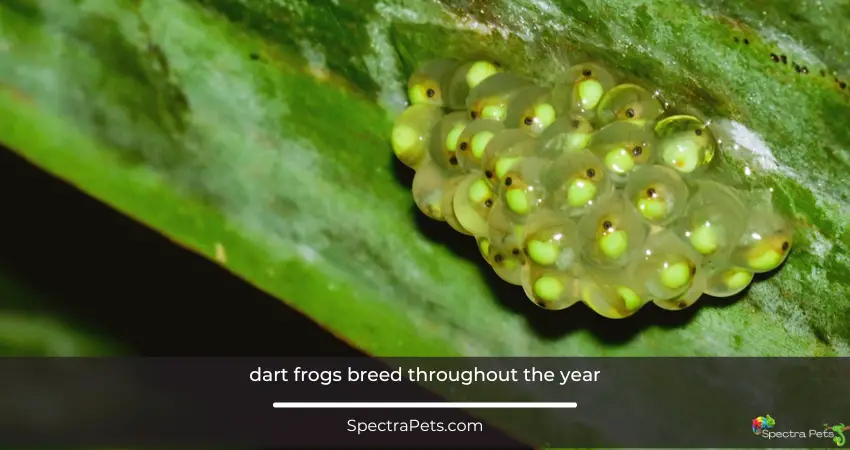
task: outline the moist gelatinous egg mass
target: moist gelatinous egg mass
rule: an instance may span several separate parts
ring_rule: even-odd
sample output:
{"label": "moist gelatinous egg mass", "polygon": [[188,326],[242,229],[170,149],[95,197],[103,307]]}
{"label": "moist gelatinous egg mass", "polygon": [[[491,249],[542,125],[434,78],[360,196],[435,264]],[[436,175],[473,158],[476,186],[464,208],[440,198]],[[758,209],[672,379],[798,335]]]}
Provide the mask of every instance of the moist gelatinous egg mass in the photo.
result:
{"label": "moist gelatinous egg mass", "polygon": [[529,300],[543,309],[561,310],[581,301],[606,318],[627,318],[650,302],[668,311],[685,309],[707,295],[726,298],[745,290],[756,274],[774,270],[787,259],[794,233],[789,221],[766,204],[750,205],[743,189],[718,180],[726,179],[718,162],[720,147],[708,120],[668,109],[649,87],[617,79],[609,69],[589,60],[573,66],[548,86],[505,71],[492,61],[437,60],[424,64],[410,76],[407,89],[411,106],[397,118],[390,141],[397,158],[416,172],[412,190],[415,205],[429,218],[443,222],[477,242],[482,257],[505,282],[522,286]]}

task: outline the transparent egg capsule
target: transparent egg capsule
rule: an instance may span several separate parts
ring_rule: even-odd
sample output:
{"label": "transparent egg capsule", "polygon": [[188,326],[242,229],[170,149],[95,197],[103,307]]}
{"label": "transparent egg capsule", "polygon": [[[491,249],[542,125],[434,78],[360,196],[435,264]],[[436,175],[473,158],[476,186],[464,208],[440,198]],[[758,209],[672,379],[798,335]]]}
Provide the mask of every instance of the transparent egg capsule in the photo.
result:
{"label": "transparent egg capsule", "polygon": [[553,209],[564,212],[573,217],[579,216],[611,194],[614,190],[614,186],[605,170],[602,162],[594,155],[586,150],[577,153],[564,155],[554,161],[549,167],[544,175],[543,182],[548,193],[546,205]]}
{"label": "transparent egg capsule", "polygon": [[651,298],[655,300],[670,300],[687,292],[694,283],[701,260],[701,256],[670,231],[664,230],[649,236],[629,271],[630,275],[640,282]]}
{"label": "transparent egg capsule", "polygon": [[683,293],[668,299],[662,299],[656,298],[651,301],[661,308],[672,311],[677,311],[685,309],[696,303],[703,295],[707,286],[707,272],[698,266],[690,286]]}
{"label": "transparent egg capsule", "polygon": [[455,173],[462,172],[457,155],[459,138],[465,128],[471,121],[464,112],[454,112],[444,116],[438,124],[433,130],[430,145],[430,158],[438,165],[445,170]]}
{"label": "transparent egg capsule", "polygon": [[675,115],[660,120],[655,127],[655,132],[659,139],[658,146],[659,159],[664,164],[684,174],[695,173],[705,169],[714,158],[717,148],[717,140],[713,133],[706,123],[691,115]]}
{"label": "transparent egg capsule", "polygon": [[411,76],[408,81],[407,87],[408,91],[408,97],[412,105],[421,104],[429,104],[442,107],[444,103],[444,94],[443,89],[452,73],[462,64],[457,60],[442,59],[428,62],[417,69]]}
{"label": "transparent egg capsule", "polygon": [[539,137],[536,152],[538,156],[551,159],[555,159],[564,154],[573,153],[585,149],[593,136],[594,130],[589,121],[583,117],[579,116],[560,117],[541,133]]}
{"label": "transparent egg capsule", "polygon": [[478,121],[473,121],[465,127],[459,138],[457,150],[456,154],[461,168],[466,171],[482,171],[482,158],[488,144],[497,134],[506,128],[501,122],[485,120]]}
{"label": "transparent egg capsule", "polygon": [[522,222],[543,204],[546,192],[542,183],[542,175],[550,163],[548,160],[534,157],[527,157],[512,165],[501,179],[500,197],[515,222]]}
{"label": "transparent egg capsule", "polygon": [[561,109],[554,101],[550,89],[537,86],[530,86],[519,91],[514,99],[509,103],[505,123],[508,128],[518,128],[526,131],[535,136],[539,135],[557,119],[558,113]]}
{"label": "transparent egg capsule", "polygon": [[620,271],[608,273],[594,271],[583,278],[581,288],[581,297],[583,302],[598,314],[606,318],[617,319],[629,317],[635,313],[648,302],[647,298],[641,294],[634,281],[626,278]]}
{"label": "transparent egg capsule", "polygon": [[631,172],[642,166],[651,165],[654,159],[655,143],[653,134],[644,128],[628,122],[614,122],[600,129],[591,139],[588,148],[600,158],[611,175],[615,183],[620,184],[625,182]]}
{"label": "transparent egg capsule", "polygon": [[623,267],[633,260],[643,245],[647,230],[645,225],[621,195],[611,195],[590,209],[580,220],[578,226],[579,240],[582,247],[581,251],[585,261],[592,266],[599,268],[608,268]]}
{"label": "transparent egg capsule", "polygon": [[488,218],[488,231],[487,235],[489,244],[488,261],[494,268],[501,278],[514,285],[521,285],[521,269],[525,261],[521,246],[523,233],[523,226],[512,221],[509,216],[506,208],[501,200],[497,200],[494,205]]}
{"label": "transparent egg capsule", "polygon": [[523,159],[534,155],[536,139],[525,131],[514,129],[507,129],[496,134],[488,143],[482,156],[481,167],[486,178],[494,190],[498,191],[504,176],[511,168],[515,164]]}
{"label": "transparent egg capsule", "polygon": [[521,267],[513,263],[516,261],[501,261],[495,265],[490,255],[490,241],[488,237],[478,236],[476,239],[480,253],[493,269],[494,271],[502,280],[514,285],[521,285]]}
{"label": "transparent egg capsule", "polygon": [[621,84],[607,91],[599,102],[597,109],[597,120],[602,124],[607,124],[617,121],[623,121],[644,127],[654,121],[664,113],[664,109],[659,101],[645,89],[635,84]]}
{"label": "transparent egg capsule", "polygon": [[423,214],[432,219],[440,221],[446,221],[442,206],[443,195],[450,177],[448,173],[432,161],[428,160],[416,172],[413,179],[412,188],[412,193],[414,201],[417,206]]}
{"label": "transparent egg capsule", "polygon": [[471,119],[483,119],[505,121],[508,111],[508,105],[524,88],[533,86],[532,82],[516,75],[504,72],[500,72],[488,78],[482,82],[471,91],[467,99],[466,104]]}
{"label": "transparent egg capsule", "polygon": [[729,297],[739,293],[745,289],[750,285],[754,277],[754,273],[748,270],[739,267],[727,266],[717,269],[713,269],[710,274],[706,283],[705,293],[715,297]]}
{"label": "transparent egg capsule", "polygon": [[570,271],[566,271],[532,265],[527,265],[522,268],[521,284],[528,298],[539,307],[550,310],[560,310],[565,309],[580,301],[580,279]]}
{"label": "transparent egg capsule", "polygon": [[743,232],[747,217],[747,210],[736,191],[718,182],[703,180],[692,183],[691,195],[682,217],[671,226],[689,245],[706,258],[716,262],[726,259]]}
{"label": "transparent egg capsule", "polygon": [[456,175],[447,180],[443,188],[443,194],[441,200],[441,211],[445,221],[456,231],[466,235],[473,235],[460,222],[456,214],[453,201],[459,187],[466,177],[462,175]]}
{"label": "transparent egg capsule", "polygon": [[545,268],[556,269],[561,271],[574,270],[579,263],[579,251],[577,229],[576,223],[563,214],[547,210],[541,210],[529,218],[524,228],[523,250],[527,263]]}
{"label": "transparent egg capsule", "polygon": [[454,213],[462,227],[474,235],[479,236],[486,235],[488,230],[488,218],[497,196],[481,173],[477,172],[465,176],[454,195],[453,204]]}
{"label": "transparent egg capsule", "polygon": [[680,216],[686,207],[688,198],[688,188],[677,172],[664,166],[656,166],[643,167],[632,174],[626,184],[624,190],[626,197],[636,209],[642,218],[652,225],[665,226]]}
{"label": "transparent egg capsule", "polygon": [[471,91],[485,80],[495,74],[501,71],[499,64],[495,62],[486,60],[477,60],[462,64],[453,71],[446,84],[444,100],[444,105],[449,108],[455,110],[463,110],[466,106],[466,101]]}
{"label": "transparent egg capsule", "polygon": [[566,80],[556,88],[557,97],[570,98],[570,111],[582,115],[593,115],[605,93],[615,85],[615,80],[608,70],[595,63],[588,62],[576,65],[569,69]]}
{"label": "transparent egg capsule", "polygon": [[391,138],[391,145],[396,156],[403,164],[415,170],[428,158],[432,131],[440,122],[444,115],[441,108],[426,104],[419,104],[407,108],[396,120],[393,127]]}
{"label": "transparent egg capsule", "polygon": [[763,273],[774,269],[781,265],[787,257],[791,248],[793,235],[793,230],[788,221],[776,212],[764,207],[752,211],[741,238],[732,254],[731,262],[737,266],[758,273]]}

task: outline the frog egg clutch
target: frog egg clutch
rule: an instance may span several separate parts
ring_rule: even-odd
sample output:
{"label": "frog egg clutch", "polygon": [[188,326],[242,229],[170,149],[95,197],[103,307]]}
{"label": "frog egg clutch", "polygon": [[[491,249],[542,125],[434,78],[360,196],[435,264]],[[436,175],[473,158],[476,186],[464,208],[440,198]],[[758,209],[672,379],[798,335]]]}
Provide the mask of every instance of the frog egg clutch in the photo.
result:
{"label": "frog egg clutch", "polygon": [[422,213],[476,240],[482,256],[504,282],[522,286],[528,298],[542,309],[561,310],[581,301],[607,318],[626,318],[651,301],[663,309],[681,310],[695,303],[703,294],[728,298],[747,288],[756,273],[769,272],[785,262],[791,247],[793,231],[788,221],[763,202],[750,199],[752,194],[727,182],[718,163],[718,142],[708,122],[688,109],[668,109],[642,85],[618,81],[610,71],[596,63],[573,65],[554,86],[540,86],[531,80],[506,72],[495,62],[440,60],[424,64],[408,80],[409,107],[396,119],[390,141],[398,159],[415,171],[412,189],[413,200]]}

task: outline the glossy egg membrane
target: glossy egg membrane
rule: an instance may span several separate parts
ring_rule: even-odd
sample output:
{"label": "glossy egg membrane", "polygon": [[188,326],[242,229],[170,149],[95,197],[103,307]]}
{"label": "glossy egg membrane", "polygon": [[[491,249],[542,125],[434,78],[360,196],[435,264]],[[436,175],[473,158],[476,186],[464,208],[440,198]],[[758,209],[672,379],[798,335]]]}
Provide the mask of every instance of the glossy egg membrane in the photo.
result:
{"label": "glossy egg membrane", "polygon": [[[667,301],[675,299],[688,291],[693,284],[701,263],[701,256],[670,231],[664,230],[650,235],[638,253],[629,270],[631,278],[640,281],[640,290],[646,293],[651,300]],[[697,297],[703,293],[699,290]]]}
{"label": "glossy egg membrane", "polygon": [[587,271],[582,278],[581,293],[582,301],[598,314],[604,317],[614,319],[626,318],[634,314],[649,301],[639,288],[637,281],[629,277],[621,270],[596,270]]}
{"label": "glossy egg membrane", "polygon": [[597,107],[596,120],[603,125],[618,121],[623,121],[646,127],[664,113],[662,105],[652,94],[642,87],[634,84],[621,84],[607,91],[600,101]]}
{"label": "glossy egg membrane", "polygon": [[655,158],[655,138],[652,132],[638,125],[627,122],[614,122],[602,128],[594,135],[589,144],[588,148],[601,159],[615,183],[621,184],[625,183],[631,173],[640,167],[652,164]]}
{"label": "glossy egg membrane", "polygon": [[578,227],[579,239],[582,246],[582,254],[586,262],[592,266],[609,269],[609,268],[624,267],[630,263],[641,248],[647,233],[646,226],[626,201],[621,194],[613,195],[596,205],[581,218]]}
{"label": "glossy egg membrane", "polygon": [[501,72],[487,78],[472,90],[467,98],[466,103],[470,118],[476,120],[489,120],[506,121],[510,102],[525,88],[535,86],[532,82],[524,78],[509,73]]}
{"label": "glossy egg membrane", "polygon": [[585,149],[593,136],[594,130],[591,124],[586,118],[580,116],[571,115],[571,116],[558,118],[539,135],[538,142],[535,151],[537,156],[551,159],[555,159],[565,154],[574,153]]}
{"label": "glossy egg membrane", "polygon": [[497,63],[493,61],[483,60],[477,60],[465,63],[459,66],[451,72],[445,84],[444,106],[453,110],[463,110],[466,106],[466,101],[471,91],[485,80],[495,74],[501,72],[501,69]]}
{"label": "glossy egg membrane", "polygon": [[444,116],[438,124],[433,129],[433,133],[430,142],[430,158],[439,166],[445,170],[454,173],[459,173],[463,171],[461,167],[457,154],[460,135],[471,120],[465,112],[454,112]]}
{"label": "glossy egg membrane", "polygon": [[615,85],[615,80],[607,69],[596,63],[589,62],[576,65],[570,68],[563,82],[556,87],[556,97],[569,101],[569,112],[583,116],[594,116],[597,108],[604,95]]}
{"label": "glossy egg membrane", "polygon": [[493,189],[498,191],[504,176],[511,168],[516,163],[527,157],[533,156],[536,142],[533,136],[524,131],[515,129],[507,129],[496,134],[488,143],[482,157],[481,170]]}
{"label": "glossy egg membrane", "polygon": [[542,179],[544,173],[550,164],[548,160],[535,157],[527,157],[517,162],[510,167],[501,178],[500,197],[513,220],[520,223],[524,222],[528,217],[542,206],[546,197],[546,191]]}
{"label": "glossy egg membrane", "polygon": [[558,114],[563,112],[564,108],[560,105],[556,104],[553,98],[551,89],[535,86],[531,86],[521,89],[508,105],[505,123],[507,127],[520,129],[526,131],[535,136],[539,135],[548,127],[557,120]]}
{"label": "glossy egg membrane", "polygon": [[432,61],[418,68],[411,76],[408,81],[407,87],[408,91],[408,98],[412,105],[421,104],[429,104],[440,107],[444,106],[444,93],[449,80],[452,75],[462,63],[456,60],[445,59]]}
{"label": "glossy egg membrane", "polygon": [[600,159],[586,149],[577,153],[564,155],[557,159],[547,168],[543,178],[543,183],[548,194],[546,199],[547,207],[553,210],[563,212],[572,217],[580,216],[590,208],[600,203],[614,192],[614,186]]}
{"label": "glossy egg membrane", "polygon": [[525,262],[522,247],[523,226],[513,221],[502,200],[496,200],[488,218],[488,229],[487,236],[489,244],[487,261],[496,271],[501,278],[514,285],[521,285],[521,269]]}
{"label": "glossy egg membrane", "polygon": [[443,195],[448,181],[451,177],[449,173],[434,162],[429,160],[420,167],[416,172],[413,179],[412,188],[412,193],[414,201],[419,210],[429,218],[440,221],[446,221],[442,208]]}
{"label": "glossy egg membrane", "polygon": [[713,297],[729,297],[741,293],[752,283],[755,274],[779,269],[791,251],[794,230],[788,220],[772,208],[769,196],[760,197],[738,183],[738,177],[719,157],[719,142],[709,120],[687,104],[668,112],[646,87],[618,79],[600,64],[583,63],[567,69],[552,88],[506,72],[492,62],[439,60],[425,65],[411,75],[408,85],[411,104],[394,122],[391,139],[392,150],[400,161],[415,171],[412,189],[413,202],[424,215],[450,225],[445,228],[474,238],[482,256],[502,280],[522,287],[527,298],[542,309],[561,310],[581,301],[602,317],[622,320],[647,305],[676,312]]}
{"label": "glossy egg membrane", "polygon": [[793,230],[785,219],[775,212],[765,207],[757,208],[756,214],[750,215],[735,249],[732,254],[731,263],[756,273],[764,273],[775,269],[781,265],[787,257],[791,247],[793,238]]}
{"label": "glossy egg membrane", "polygon": [[674,223],[671,227],[679,236],[700,254],[716,263],[725,262],[743,234],[748,218],[748,211],[736,191],[723,184],[713,181],[700,180],[692,184],[692,194],[681,218]]}
{"label": "glossy egg membrane", "polygon": [[470,233],[476,236],[486,236],[488,231],[488,217],[497,199],[497,195],[481,172],[475,172],[466,175],[456,191],[453,200],[453,208],[455,216],[462,227]]}
{"label": "glossy egg membrane", "polygon": [[431,136],[434,128],[443,118],[443,111],[438,107],[427,104],[418,104],[406,109],[396,120],[393,127],[391,139],[391,145],[396,156],[403,164],[415,170],[429,157]]}
{"label": "glossy egg membrane", "polygon": [[676,115],[664,118],[655,125],[655,132],[658,137],[658,152],[660,162],[684,174],[698,173],[706,169],[714,159],[717,148],[717,140],[710,128],[702,121],[691,115]]}
{"label": "glossy egg membrane", "polygon": [[505,129],[504,125],[500,122],[485,120],[480,120],[468,123],[459,137],[456,153],[460,167],[467,172],[478,171],[482,171],[482,159],[486,148],[489,143],[497,134]]}
{"label": "glossy egg membrane", "polygon": [[643,167],[631,175],[624,188],[625,195],[628,200],[646,222],[652,225],[665,226],[681,216],[686,206],[688,198],[688,187],[677,172],[667,167],[655,165]]}

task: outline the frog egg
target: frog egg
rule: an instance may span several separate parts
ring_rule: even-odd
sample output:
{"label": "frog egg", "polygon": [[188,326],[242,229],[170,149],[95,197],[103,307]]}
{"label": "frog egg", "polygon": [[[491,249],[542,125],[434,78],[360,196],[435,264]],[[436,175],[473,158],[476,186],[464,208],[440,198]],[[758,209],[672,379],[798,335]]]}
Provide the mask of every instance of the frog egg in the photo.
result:
{"label": "frog egg", "polygon": [[545,210],[541,210],[530,217],[524,227],[523,250],[527,263],[541,267],[555,269],[562,271],[575,270],[579,263],[577,228],[575,222],[561,213]]}
{"label": "frog egg", "polygon": [[562,109],[554,101],[550,89],[537,86],[530,86],[519,91],[514,99],[509,103],[505,123],[508,128],[518,128],[526,131],[533,135],[538,136],[557,119],[558,114]]}
{"label": "frog egg", "polygon": [[608,91],[599,102],[597,109],[597,119],[602,124],[608,124],[618,120],[642,126],[654,121],[665,112],[661,103],[650,94],[646,89],[634,84],[621,84]]}
{"label": "frog egg", "polygon": [[480,253],[493,269],[494,271],[502,280],[514,285],[521,285],[521,268],[512,264],[500,264],[494,265],[490,259],[490,243],[489,238],[481,236],[477,236],[476,239]]}
{"label": "frog egg", "polygon": [[593,136],[594,130],[591,124],[586,118],[579,116],[572,116],[568,117],[561,117],[554,122],[540,134],[536,151],[538,156],[546,158],[555,159],[564,154],[576,152],[585,149]]}
{"label": "frog egg", "polygon": [[745,226],[743,234],[732,254],[731,261],[735,265],[757,273],[763,273],[775,269],[784,262],[788,255],[792,244],[793,231],[788,221],[776,212],[765,208],[759,208],[755,211],[750,211],[751,215]]}
{"label": "frog egg", "polygon": [[466,171],[481,171],[482,158],[487,145],[494,136],[506,128],[501,122],[484,120],[470,122],[464,129],[459,138],[456,154],[461,168]]}
{"label": "frog egg", "polygon": [[691,195],[682,217],[671,226],[680,237],[691,245],[695,250],[706,258],[716,262],[726,259],[744,231],[744,226],[747,220],[747,210],[739,196],[734,190],[718,182],[705,180],[699,180],[692,183]]}
{"label": "frog egg", "polygon": [[624,191],[626,197],[645,221],[651,225],[665,226],[681,215],[686,207],[688,198],[688,189],[685,183],[677,172],[664,166],[648,166],[635,171],[630,177],[625,186]]}
{"label": "frog egg", "polygon": [[583,150],[577,153],[564,155],[554,161],[549,167],[544,175],[543,181],[547,194],[547,206],[555,210],[562,211],[573,217],[579,216],[614,192],[614,185],[605,170],[602,161],[587,150]]}
{"label": "frog egg", "polygon": [[455,173],[462,172],[457,155],[459,138],[466,126],[471,121],[464,112],[459,111],[448,114],[443,117],[436,127],[433,128],[430,143],[430,158],[439,166],[445,170]]}
{"label": "frog egg", "polygon": [[748,270],[738,267],[732,266],[728,266],[718,269],[712,270],[706,283],[705,293],[715,297],[730,297],[744,290],[752,281],[754,277],[754,273]]}
{"label": "frog egg", "polygon": [[714,158],[717,148],[717,140],[713,133],[706,123],[691,115],[675,115],[660,120],[655,127],[655,132],[659,139],[658,146],[659,159],[664,164],[684,174],[691,174],[705,169]]}
{"label": "frog egg", "polygon": [[556,88],[558,97],[569,98],[571,112],[583,115],[593,115],[604,94],[615,85],[615,80],[608,70],[597,64],[588,62],[576,65],[569,69],[565,82]]}
{"label": "frog egg", "polygon": [[700,255],[673,233],[667,230],[652,234],[648,237],[639,257],[636,258],[629,270],[630,274],[643,285],[652,300],[670,300],[687,292],[693,284],[702,261]]}
{"label": "frog egg", "polygon": [[583,302],[594,311],[601,316],[612,319],[626,318],[634,314],[648,302],[645,296],[640,293],[634,285],[633,280],[624,279],[620,273],[602,277],[598,276],[590,276],[582,279],[581,290],[581,297]]}
{"label": "frog egg", "polygon": [[488,229],[488,216],[498,196],[492,189],[487,181],[479,171],[465,176],[455,192],[453,203],[453,209],[456,217],[461,226],[472,234],[478,236],[486,236]]}
{"label": "frog egg", "polygon": [[550,310],[563,310],[580,301],[580,287],[581,281],[570,271],[565,271],[533,265],[527,265],[522,268],[521,284],[528,298],[539,307]]}
{"label": "frog egg", "polygon": [[534,137],[525,131],[514,129],[506,129],[496,134],[487,144],[481,162],[481,168],[492,189],[498,192],[504,176],[511,168],[515,164],[524,158],[534,155],[536,141]]}
{"label": "frog egg", "polygon": [[507,209],[500,200],[496,200],[488,218],[488,231],[487,236],[489,244],[487,260],[501,278],[510,283],[516,285],[521,285],[521,268],[525,262],[521,247],[523,232],[523,226],[515,223],[509,218]]}
{"label": "frog egg", "polygon": [[690,286],[686,291],[674,297],[667,299],[654,299],[651,301],[664,310],[677,311],[685,309],[696,303],[703,295],[707,286],[707,273],[705,270],[698,268],[696,273]]}
{"label": "frog egg", "polygon": [[472,119],[484,119],[502,121],[506,119],[510,102],[525,88],[533,86],[532,82],[516,75],[504,72],[500,72],[487,78],[471,91],[466,101],[466,106]]}
{"label": "frog egg", "polygon": [[581,252],[585,260],[589,265],[599,268],[607,268],[624,267],[633,259],[642,246],[647,232],[645,225],[636,214],[632,208],[621,195],[617,194],[608,197],[591,208],[579,221],[578,229]]}
{"label": "frog egg", "polygon": [[454,230],[466,235],[473,235],[459,221],[454,208],[454,203],[453,201],[459,187],[465,179],[465,176],[461,175],[451,177],[447,180],[443,188],[443,194],[441,200],[441,211],[445,220]]}
{"label": "frog egg", "polygon": [[614,122],[600,129],[591,139],[588,148],[600,158],[616,184],[621,184],[625,182],[629,174],[639,167],[653,164],[655,149],[655,140],[653,134],[644,128],[629,122]]}
{"label": "frog egg", "polygon": [[442,107],[444,103],[444,94],[443,89],[449,77],[461,64],[459,61],[446,59],[442,59],[429,62],[418,68],[411,76],[408,81],[407,87],[408,91],[408,97],[412,105],[421,104],[429,104]]}
{"label": "frog egg", "polygon": [[466,100],[469,95],[471,90],[493,75],[500,72],[501,70],[498,64],[492,61],[482,60],[478,60],[465,63],[456,68],[447,80],[445,87],[444,105],[453,110],[461,110],[465,108],[466,104]]}
{"label": "frog egg", "polygon": [[432,131],[444,116],[441,108],[427,104],[417,104],[408,108],[398,116],[394,124],[391,137],[391,145],[396,156],[403,164],[415,170],[427,159],[429,150]]}
{"label": "frog egg", "polygon": [[412,186],[412,193],[414,201],[417,206],[423,214],[432,219],[440,221],[446,221],[442,206],[444,190],[451,175],[441,168],[434,162],[429,160],[418,169],[414,176]]}
{"label": "frog egg", "polygon": [[502,183],[499,191],[501,199],[515,222],[524,222],[527,217],[538,209],[544,201],[546,192],[543,186],[541,178],[550,161],[534,157],[527,157],[516,163],[501,177]]}

